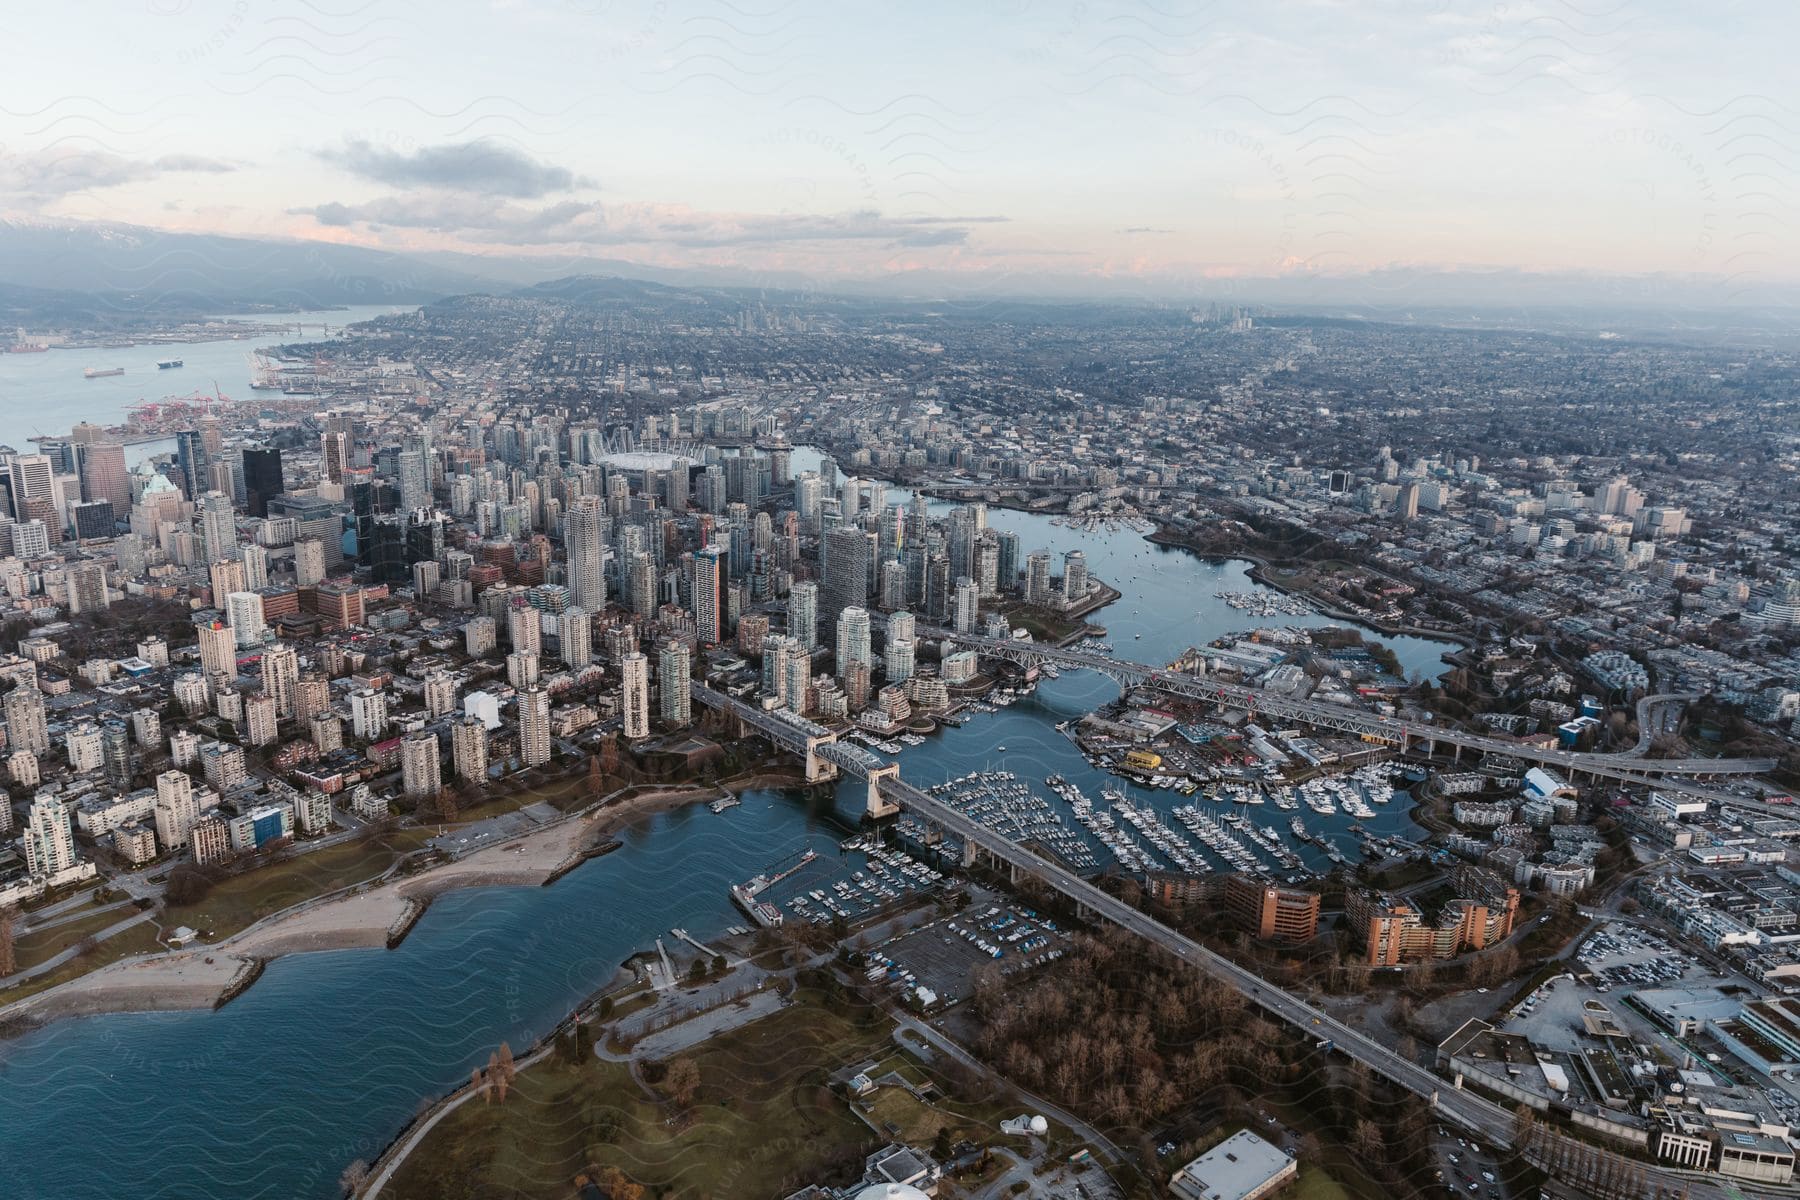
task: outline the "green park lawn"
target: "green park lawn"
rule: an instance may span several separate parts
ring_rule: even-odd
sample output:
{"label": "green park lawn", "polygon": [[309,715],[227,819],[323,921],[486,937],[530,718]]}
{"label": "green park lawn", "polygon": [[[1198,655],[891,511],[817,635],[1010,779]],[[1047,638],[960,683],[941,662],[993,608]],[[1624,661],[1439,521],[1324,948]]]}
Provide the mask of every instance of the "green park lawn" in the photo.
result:
{"label": "green park lawn", "polygon": [[409,829],[386,834],[372,841],[354,840],[252,869],[219,882],[203,899],[186,905],[169,905],[160,919],[167,930],[186,925],[213,941],[237,933],[254,922],[293,905],[347,886],[377,878],[404,854],[423,845],[434,831],[430,829]]}
{"label": "green park lawn", "polygon": [[472,1196],[566,1197],[575,1175],[589,1166],[616,1166],[653,1196],[708,1197],[780,1195],[824,1174],[835,1159],[858,1154],[877,1139],[827,1086],[827,1075],[837,1067],[870,1056],[888,1037],[886,1021],[863,1024],[801,992],[800,1003],[702,1044],[685,1054],[698,1068],[700,1087],[687,1113],[643,1090],[624,1065],[597,1060],[579,1068],[552,1058],[520,1074],[505,1104],[467,1102],[438,1125],[396,1174],[389,1192],[399,1200]]}

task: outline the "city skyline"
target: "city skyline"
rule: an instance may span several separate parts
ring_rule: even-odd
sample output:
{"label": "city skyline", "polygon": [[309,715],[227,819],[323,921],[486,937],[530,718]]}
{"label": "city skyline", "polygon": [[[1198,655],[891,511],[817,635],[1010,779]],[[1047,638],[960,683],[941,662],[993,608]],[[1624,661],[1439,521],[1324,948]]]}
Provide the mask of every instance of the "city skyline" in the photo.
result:
{"label": "city skyline", "polygon": [[[119,222],[167,230],[528,259],[545,275],[619,264],[823,286],[876,279],[933,290],[1180,293],[1281,290],[1378,300],[1515,296],[1534,276],[1659,276],[1691,285],[1669,304],[1730,304],[1783,295],[1800,276],[1800,258],[1784,223],[1795,177],[1774,49],[1794,27],[1787,13],[1740,5],[1730,21],[1696,20],[1675,11],[1503,5],[1469,14],[1405,2],[1367,10],[1313,3],[1264,12],[1017,6],[837,17],[798,4],[767,12],[553,3],[459,4],[451,15],[403,4],[263,16],[217,0],[121,13],[115,43],[98,44],[47,14],[25,15],[21,43],[35,48],[0,91],[0,211],[17,220]],[[51,68],[76,58],[88,65],[78,86]]]}

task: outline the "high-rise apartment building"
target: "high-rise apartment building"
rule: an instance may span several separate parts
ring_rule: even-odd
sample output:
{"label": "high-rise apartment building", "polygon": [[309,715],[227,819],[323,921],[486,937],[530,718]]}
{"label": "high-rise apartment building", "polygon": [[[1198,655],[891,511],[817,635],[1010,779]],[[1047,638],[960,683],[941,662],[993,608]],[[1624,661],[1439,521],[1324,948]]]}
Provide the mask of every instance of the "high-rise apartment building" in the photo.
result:
{"label": "high-rise apartment building", "polygon": [[575,604],[558,615],[559,656],[564,663],[577,670],[588,666],[593,660],[592,640],[593,622],[590,612],[584,607]]}
{"label": "high-rise apartment building", "polygon": [[726,630],[726,602],[724,592],[726,583],[725,548],[713,544],[696,551],[693,557],[692,593],[696,635],[703,645],[716,645],[723,640]]}
{"label": "high-rise apartment building", "polygon": [[868,538],[858,526],[840,526],[829,531],[825,539],[824,585],[821,591],[819,617],[829,629],[835,629],[838,616],[845,608],[864,605],[868,594],[870,563]]}
{"label": "high-rise apartment building", "polygon": [[225,609],[228,623],[233,633],[237,647],[241,649],[260,645],[267,631],[262,596],[256,592],[242,591],[228,594],[225,599]]}
{"label": "high-rise apartment building", "polygon": [[190,776],[185,771],[171,770],[158,775],[156,782],[156,801],[152,812],[157,841],[165,852],[186,847],[193,827],[201,819],[198,804],[194,795]]}
{"label": "high-rise apartment building", "polygon": [[647,657],[640,652],[632,652],[621,661],[624,737],[635,740],[649,735],[649,685]]}
{"label": "high-rise apartment building", "polygon": [[236,654],[237,646],[236,633],[230,625],[218,620],[197,627],[197,631],[202,671],[209,681],[230,680],[237,675]]}
{"label": "high-rise apartment building", "polygon": [[406,734],[402,739],[400,749],[404,795],[415,798],[434,795],[442,788],[439,745],[436,735],[427,729]]}
{"label": "high-rise apartment building", "polygon": [[549,694],[540,687],[533,686],[520,693],[518,703],[520,760],[525,767],[540,765],[550,760],[552,747]]}
{"label": "high-rise apartment building", "polygon": [[75,866],[77,859],[70,814],[60,797],[51,792],[39,792],[31,805],[23,842],[26,869],[31,876],[53,877]]}
{"label": "high-rise apartment building", "polygon": [[451,725],[453,767],[457,778],[479,782],[485,780],[488,767],[488,732],[484,723],[478,716],[463,716]]}
{"label": "high-rise apartment building", "polygon": [[871,663],[871,634],[868,610],[858,606],[844,608],[838,618],[836,632],[836,662],[839,679],[843,678],[847,668],[854,666],[868,667]]}
{"label": "high-rise apartment building", "polygon": [[809,651],[817,645],[818,619],[818,585],[810,580],[793,583],[789,593],[787,635]]}
{"label": "high-rise apartment building", "polygon": [[428,673],[424,681],[424,702],[427,715],[433,718],[453,712],[456,706],[457,692],[455,676],[448,670],[440,668]]}
{"label": "high-rise apartment building", "polygon": [[610,523],[601,498],[594,496],[581,496],[563,516],[563,530],[568,570],[568,584],[574,604],[590,612],[600,612],[605,608],[607,596],[604,569],[604,551]]}
{"label": "high-rise apartment building", "polygon": [[300,678],[298,656],[294,648],[282,643],[277,643],[264,650],[261,660],[261,685],[263,693],[273,700],[278,719],[294,719],[298,714]]}
{"label": "high-rise apartment building", "polygon": [[688,645],[679,639],[671,639],[660,649],[658,678],[660,698],[660,716],[665,725],[678,726],[689,724],[691,718],[691,694],[689,684],[692,670]]}
{"label": "high-rise apartment building", "polygon": [[50,744],[43,693],[34,684],[22,683],[6,695],[3,705],[10,746],[40,755],[48,752]]}
{"label": "high-rise apartment building", "polygon": [[359,740],[378,741],[386,731],[388,718],[386,699],[382,692],[366,688],[353,693],[351,697],[352,731]]}

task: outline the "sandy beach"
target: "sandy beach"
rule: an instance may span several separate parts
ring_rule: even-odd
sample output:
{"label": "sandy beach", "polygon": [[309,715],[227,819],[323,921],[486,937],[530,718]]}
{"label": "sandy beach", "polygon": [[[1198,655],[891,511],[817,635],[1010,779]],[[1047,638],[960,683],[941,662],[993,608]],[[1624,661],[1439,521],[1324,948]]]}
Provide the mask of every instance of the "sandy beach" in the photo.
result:
{"label": "sandy beach", "polygon": [[214,1007],[230,993],[235,979],[253,980],[258,964],[284,955],[316,951],[387,947],[390,931],[404,927],[418,905],[451,890],[470,887],[542,885],[568,870],[630,819],[719,796],[719,787],[687,785],[644,791],[584,815],[572,817],[407,878],[400,878],[364,892],[298,904],[219,942],[118,962],[0,1009],[0,1024],[35,1026],[63,1017],[113,1012],[162,1011]]}

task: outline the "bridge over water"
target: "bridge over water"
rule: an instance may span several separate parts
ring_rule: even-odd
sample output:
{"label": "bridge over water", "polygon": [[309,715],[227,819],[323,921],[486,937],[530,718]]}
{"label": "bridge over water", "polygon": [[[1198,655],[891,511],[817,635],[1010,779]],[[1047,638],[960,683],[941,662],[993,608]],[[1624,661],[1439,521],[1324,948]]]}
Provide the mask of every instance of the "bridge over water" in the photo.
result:
{"label": "bridge over water", "polygon": [[[1255,974],[1113,897],[1071,871],[975,821],[900,778],[898,767],[860,747],[837,740],[833,730],[780,710],[766,710],[695,681],[691,691],[695,702],[731,715],[781,749],[805,759],[808,781],[849,776],[866,781],[868,815],[879,818],[904,810],[929,826],[961,840],[965,865],[983,861],[1006,871],[1015,882],[1030,876],[1072,901],[1084,918],[1105,920],[1155,945],[1187,965],[1238,990],[1256,1008],[1361,1063],[1398,1086],[1426,1099],[1441,1118],[1451,1120],[1492,1144],[1511,1144],[1514,1124],[1512,1110],[1461,1088],[1461,1079],[1451,1082]],[[1650,1171],[1648,1178],[1675,1191],[1685,1188],[1694,1200],[1723,1200],[1726,1194],[1705,1180]]]}

